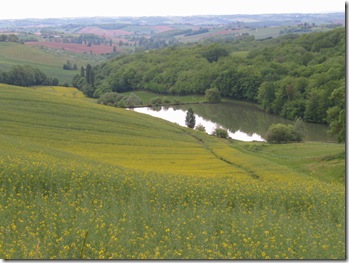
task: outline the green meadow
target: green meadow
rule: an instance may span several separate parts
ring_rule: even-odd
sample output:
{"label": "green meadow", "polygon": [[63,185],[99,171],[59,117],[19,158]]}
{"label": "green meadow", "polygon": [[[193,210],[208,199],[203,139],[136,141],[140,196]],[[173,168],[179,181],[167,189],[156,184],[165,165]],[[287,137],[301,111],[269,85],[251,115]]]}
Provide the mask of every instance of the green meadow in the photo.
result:
{"label": "green meadow", "polygon": [[93,64],[104,60],[103,58],[95,55],[91,56],[92,55],[79,54],[63,50],[59,50],[44,48],[34,47],[16,43],[8,42],[0,42],[0,71],[8,71],[12,65],[28,65],[40,70],[50,77],[54,77],[58,78],[61,84],[68,83],[70,86],[72,77],[76,74],[79,74],[79,71],[69,70],[63,70],[63,66],[67,61],[68,58],[72,64],[77,64],[79,69],[81,66],[85,66],[89,63]]}
{"label": "green meadow", "polygon": [[6,259],[346,259],[345,232],[345,144],[338,144],[305,142],[296,144],[273,145],[255,142],[247,143],[222,139],[128,110],[100,105],[88,100],[76,88],[48,87],[25,88],[0,84],[0,237],[0,257]]}

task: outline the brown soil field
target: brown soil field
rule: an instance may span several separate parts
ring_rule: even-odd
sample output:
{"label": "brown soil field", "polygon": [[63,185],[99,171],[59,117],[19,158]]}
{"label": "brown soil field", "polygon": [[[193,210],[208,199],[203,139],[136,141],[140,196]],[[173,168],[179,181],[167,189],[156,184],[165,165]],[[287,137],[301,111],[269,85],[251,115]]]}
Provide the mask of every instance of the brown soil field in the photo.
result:
{"label": "brown soil field", "polygon": [[164,32],[172,30],[176,29],[175,28],[168,26],[153,26],[153,28],[160,32]]}
{"label": "brown soil field", "polygon": [[[75,43],[71,43],[51,42],[25,42],[26,45],[35,46],[41,47],[39,46],[41,46],[49,48],[58,49],[62,49],[73,52],[80,53],[87,53],[98,54],[109,53],[113,52],[113,46],[105,45],[104,44],[100,45],[92,45],[91,47],[84,45]],[[119,51],[120,49],[117,45],[115,50]]]}
{"label": "brown soil field", "polygon": [[132,35],[132,32],[130,32],[123,30],[113,30],[103,29],[99,27],[95,26],[90,26],[92,27],[86,27],[76,32],[77,33],[81,34],[86,33],[90,33],[110,38],[114,38],[118,36],[125,35]]}
{"label": "brown soil field", "polygon": [[222,31],[218,31],[211,34],[211,35],[215,36],[213,35],[223,35],[232,34],[237,32],[240,30],[220,30]]}

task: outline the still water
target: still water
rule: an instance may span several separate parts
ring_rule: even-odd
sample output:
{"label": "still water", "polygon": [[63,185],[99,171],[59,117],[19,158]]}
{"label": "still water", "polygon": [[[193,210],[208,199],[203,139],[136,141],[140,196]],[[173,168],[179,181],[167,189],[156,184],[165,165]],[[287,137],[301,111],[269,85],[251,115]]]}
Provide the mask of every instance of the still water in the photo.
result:
{"label": "still water", "polygon": [[[270,125],[275,123],[294,124],[294,122],[275,115],[266,113],[255,105],[255,104],[237,101],[233,102],[227,102],[216,104],[201,104],[185,105],[166,107],[150,107],[135,108],[134,111],[146,114],[166,120],[186,127],[185,120],[186,113],[189,108],[193,109],[196,119],[196,125],[201,124],[205,127],[207,133],[211,135],[216,127],[221,127],[227,130],[230,138],[243,141],[265,141],[265,135]],[[304,140],[309,141],[320,141],[324,142],[335,141],[335,138],[327,134],[327,125],[305,123],[305,136]]]}

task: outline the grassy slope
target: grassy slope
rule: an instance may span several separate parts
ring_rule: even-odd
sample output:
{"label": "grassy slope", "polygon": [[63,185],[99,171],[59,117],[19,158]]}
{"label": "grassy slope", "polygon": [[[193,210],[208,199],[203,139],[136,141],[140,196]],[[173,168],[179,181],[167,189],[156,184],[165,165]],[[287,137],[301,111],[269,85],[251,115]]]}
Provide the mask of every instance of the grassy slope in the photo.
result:
{"label": "grassy slope", "polygon": [[[287,163],[252,150],[256,145],[225,141],[154,118],[133,112],[95,104],[88,101],[75,89],[51,87],[32,89],[0,85],[0,176],[1,180],[0,203],[0,235],[0,258],[196,258],[309,258],[344,258],[345,248],[344,185],[340,183],[325,183],[301,169],[302,163]],[[262,150],[279,155],[296,155],[295,151],[274,145]],[[325,147],[313,145],[328,157],[335,156],[343,150],[343,146]],[[303,149],[301,153],[306,157],[320,155],[316,151]],[[335,167],[343,167],[345,162],[340,159]],[[310,166],[320,161],[305,163]],[[328,160],[321,160],[325,167]]]}
{"label": "grassy slope", "polygon": [[[35,96],[32,90],[9,87],[2,90],[1,96],[2,100],[1,107],[9,113],[1,118],[4,135],[15,136],[67,152],[112,164],[136,169],[140,168],[150,171],[159,171],[169,173],[209,174],[213,173],[222,174],[230,174],[235,173],[237,169],[231,167],[227,164],[218,160],[185,130],[172,124],[130,111],[92,104],[88,102],[77,100],[70,100],[65,97],[53,97],[37,88]],[[203,163],[200,168],[194,165],[198,163]]]}
{"label": "grassy slope", "polygon": [[[77,64],[79,68],[86,65],[91,62],[92,57],[85,56],[61,50],[56,50],[42,49],[21,44],[14,43],[0,42],[0,70],[6,71],[13,65],[29,65],[39,69],[49,76],[52,77],[57,77],[62,84],[66,82],[70,83],[73,76],[78,73],[77,71],[63,70],[63,65],[69,60],[73,63]],[[93,60],[98,59],[94,56]]]}
{"label": "grassy slope", "polygon": [[[84,98],[80,92],[72,88],[56,88],[52,87],[32,89],[21,89],[8,86],[2,89],[2,96],[1,108],[9,113],[2,117],[4,134],[30,140],[39,144],[45,144],[52,148],[96,160],[119,166],[150,171],[191,175],[226,175],[247,174],[251,171],[258,176],[271,178],[270,168],[265,165],[257,168],[252,164],[257,164],[260,158],[250,157],[224,142],[198,132],[183,128],[170,123],[130,111],[92,104],[87,101],[70,99],[69,95],[73,98]],[[299,175],[290,170],[279,162],[274,162],[273,166],[276,172],[275,177],[280,177],[284,173],[288,173],[288,178]],[[342,146],[332,147],[337,154],[337,149],[344,150]],[[308,156],[313,156],[317,153],[307,152]],[[61,96],[52,97],[50,93]]]}

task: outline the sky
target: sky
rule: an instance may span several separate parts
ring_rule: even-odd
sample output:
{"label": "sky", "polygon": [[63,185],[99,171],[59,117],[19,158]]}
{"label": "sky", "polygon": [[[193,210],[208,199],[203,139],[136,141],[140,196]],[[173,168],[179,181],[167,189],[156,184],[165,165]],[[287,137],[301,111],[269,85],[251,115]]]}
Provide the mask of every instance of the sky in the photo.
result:
{"label": "sky", "polygon": [[345,1],[343,0],[121,0],[94,0],[96,1],[82,0],[8,0],[1,4],[0,15],[0,19],[42,18],[84,17],[107,16],[178,16],[205,15],[245,14],[297,13],[345,12]]}

